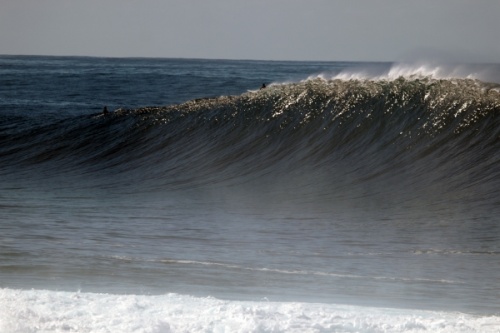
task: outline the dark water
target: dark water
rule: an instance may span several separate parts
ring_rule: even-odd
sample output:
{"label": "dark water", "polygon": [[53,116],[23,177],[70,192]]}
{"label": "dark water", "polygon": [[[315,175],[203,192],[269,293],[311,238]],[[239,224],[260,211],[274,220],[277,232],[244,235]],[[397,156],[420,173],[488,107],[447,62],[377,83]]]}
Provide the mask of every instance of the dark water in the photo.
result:
{"label": "dark water", "polygon": [[[460,67],[462,76],[429,76],[424,70],[392,64],[267,62],[207,60],[22,57],[1,56],[0,67],[0,287],[133,294],[172,293],[236,300],[302,301],[496,314],[500,306],[500,96],[499,85],[470,76],[475,73],[499,74],[498,65]],[[111,113],[100,113],[105,104]],[[268,88],[257,90],[264,81]]]}

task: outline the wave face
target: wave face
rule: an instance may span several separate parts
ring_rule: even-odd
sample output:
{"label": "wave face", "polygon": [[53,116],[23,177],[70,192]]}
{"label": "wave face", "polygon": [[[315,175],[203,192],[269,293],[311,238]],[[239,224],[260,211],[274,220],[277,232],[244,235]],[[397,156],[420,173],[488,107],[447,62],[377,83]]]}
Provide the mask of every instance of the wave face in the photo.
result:
{"label": "wave face", "polygon": [[272,85],[266,89],[237,96],[198,99],[177,105],[126,110],[121,108],[110,114],[72,117],[41,126],[33,125],[14,126],[16,122],[23,123],[23,119],[7,119],[3,121],[0,155],[4,161],[2,171],[12,168],[38,168],[46,173],[77,172],[97,177],[112,174],[129,175],[138,184],[165,189],[231,182],[242,183],[265,175],[288,174],[320,174],[334,184],[341,182],[346,185],[346,176],[354,185],[365,182],[407,185],[413,184],[414,190],[437,187],[454,192],[464,189],[469,193],[493,191],[499,184],[500,94],[496,85],[487,85],[471,79],[440,80],[429,78],[400,78],[393,80],[369,80],[313,79],[297,83]]}

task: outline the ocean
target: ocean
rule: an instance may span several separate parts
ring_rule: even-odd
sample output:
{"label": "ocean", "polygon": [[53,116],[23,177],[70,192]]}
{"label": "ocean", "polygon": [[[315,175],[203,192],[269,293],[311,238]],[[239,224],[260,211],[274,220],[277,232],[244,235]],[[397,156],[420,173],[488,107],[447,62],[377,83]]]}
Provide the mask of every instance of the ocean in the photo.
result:
{"label": "ocean", "polygon": [[0,56],[0,332],[404,332],[500,332],[500,65],[250,61],[186,59]]}

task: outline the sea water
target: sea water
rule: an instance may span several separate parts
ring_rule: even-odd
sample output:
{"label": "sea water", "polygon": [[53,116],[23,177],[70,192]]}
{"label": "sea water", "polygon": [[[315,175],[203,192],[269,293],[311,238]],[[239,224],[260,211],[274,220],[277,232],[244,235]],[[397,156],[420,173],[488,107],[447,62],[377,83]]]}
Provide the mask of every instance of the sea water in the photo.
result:
{"label": "sea water", "polygon": [[500,200],[500,154],[500,66],[327,62],[285,62],[176,59],[133,59],[0,56],[0,332],[446,332],[500,332]]}

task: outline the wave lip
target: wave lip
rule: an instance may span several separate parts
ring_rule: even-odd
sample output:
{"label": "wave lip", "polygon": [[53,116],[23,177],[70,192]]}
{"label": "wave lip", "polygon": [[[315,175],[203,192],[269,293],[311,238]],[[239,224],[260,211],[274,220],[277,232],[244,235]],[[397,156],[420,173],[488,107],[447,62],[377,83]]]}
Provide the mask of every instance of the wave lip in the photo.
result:
{"label": "wave lip", "polygon": [[74,292],[61,292],[41,290],[24,290],[0,289],[0,332],[64,332],[68,331],[87,332],[126,332],[147,333],[184,332],[371,332],[455,332],[475,332],[488,333],[498,332],[500,316],[474,316],[461,313],[439,312],[403,309],[376,308],[330,304],[257,301],[231,301],[174,294],[156,295],[120,295]]}

